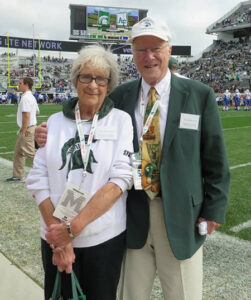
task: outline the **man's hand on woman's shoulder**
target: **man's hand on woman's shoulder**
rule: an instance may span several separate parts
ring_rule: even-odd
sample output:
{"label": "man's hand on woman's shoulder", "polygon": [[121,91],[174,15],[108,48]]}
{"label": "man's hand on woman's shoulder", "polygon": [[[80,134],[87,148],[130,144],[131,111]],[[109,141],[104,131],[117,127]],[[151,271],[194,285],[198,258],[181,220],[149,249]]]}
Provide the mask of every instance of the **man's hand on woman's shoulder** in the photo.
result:
{"label": "man's hand on woman's shoulder", "polygon": [[46,122],[41,123],[39,126],[36,127],[35,132],[35,140],[37,144],[40,148],[45,146],[47,138],[47,126]]}

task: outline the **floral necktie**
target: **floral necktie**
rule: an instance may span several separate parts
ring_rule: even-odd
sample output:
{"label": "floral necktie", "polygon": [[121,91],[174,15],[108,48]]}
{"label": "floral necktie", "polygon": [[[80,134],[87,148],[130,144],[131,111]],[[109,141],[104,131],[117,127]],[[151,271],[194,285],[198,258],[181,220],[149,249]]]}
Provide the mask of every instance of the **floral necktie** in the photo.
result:
{"label": "floral necktie", "polygon": [[[160,189],[160,167],[161,149],[160,126],[160,122],[159,107],[154,116],[147,132],[143,135],[142,148],[142,169],[141,167],[142,175],[142,186],[149,198],[153,200],[159,193]],[[144,123],[145,123],[151,111],[153,106],[157,100],[156,91],[154,87],[151,87],[149,92],[150,94],[146,110],[144,119]]]}

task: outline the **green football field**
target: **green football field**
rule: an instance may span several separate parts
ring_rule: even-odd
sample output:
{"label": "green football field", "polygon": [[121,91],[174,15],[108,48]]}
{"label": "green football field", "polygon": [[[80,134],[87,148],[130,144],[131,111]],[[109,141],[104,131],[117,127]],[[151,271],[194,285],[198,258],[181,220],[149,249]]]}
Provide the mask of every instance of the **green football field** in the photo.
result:
{"label": "green football field", "polygon": [[[251,241],[251,111],[234,111],[232,107],[232,110],[227,112],[220,112],[228,156],[229,163],[231,170],[231,178],[230,195],[226,218],[226,223],[218,229],[227,234],[247,240]],[[13,105],[0,105],[0,136],[1,140],[0,147],[0,155],[3,159],[12,160],[18,128],[16,124],[16,116],[17,106]],[[37,120],[39,124],[44,121],[53,113],[61,110],[61,105],[47,104],[49,105],[40,105],[40,115]],[[26,164],[29,168],[32,164],[27,160]]]}

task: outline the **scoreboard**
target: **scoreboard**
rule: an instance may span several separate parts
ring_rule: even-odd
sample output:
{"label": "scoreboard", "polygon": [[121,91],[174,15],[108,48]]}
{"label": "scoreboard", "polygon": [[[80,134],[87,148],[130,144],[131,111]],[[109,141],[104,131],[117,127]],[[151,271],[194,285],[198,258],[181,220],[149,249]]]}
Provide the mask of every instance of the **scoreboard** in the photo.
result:
{"label": "scoreboard", "polygon": [[109,42],[125,42],[131,35],[131,29],[133,25],[142,19],[147,16],[148,10],[138,9],[132,8],[110,7],[101,6],[81,5],[75,5],[69,4],[70,12],[70,40],[101,40]]}

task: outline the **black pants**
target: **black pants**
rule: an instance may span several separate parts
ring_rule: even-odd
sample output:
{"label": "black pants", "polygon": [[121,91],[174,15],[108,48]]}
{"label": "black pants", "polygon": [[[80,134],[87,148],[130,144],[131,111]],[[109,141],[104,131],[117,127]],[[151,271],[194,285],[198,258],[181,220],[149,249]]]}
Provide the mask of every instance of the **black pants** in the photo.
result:
{"label": "black pants", "polygon": [[[74,252],[76,257],[73,268],[85,295],[86,295],[87,300],[116,300],[116,294],[120,273],[122,260],[125,248],[125,231],[123,233],[103,243],[96,246],[84,248],[74,248]],[[42,238],[41,243],[41,248],[43,265],[45,273],[44,288],[45,300],[47,300],[51,297],[57,271],[57,267],[52,264],[52,251],[49,245]],[[71,279],[69,274],[62,272],[61,275],[61,292],[64,300],[68,299],[72,297],[71,290]]]}

